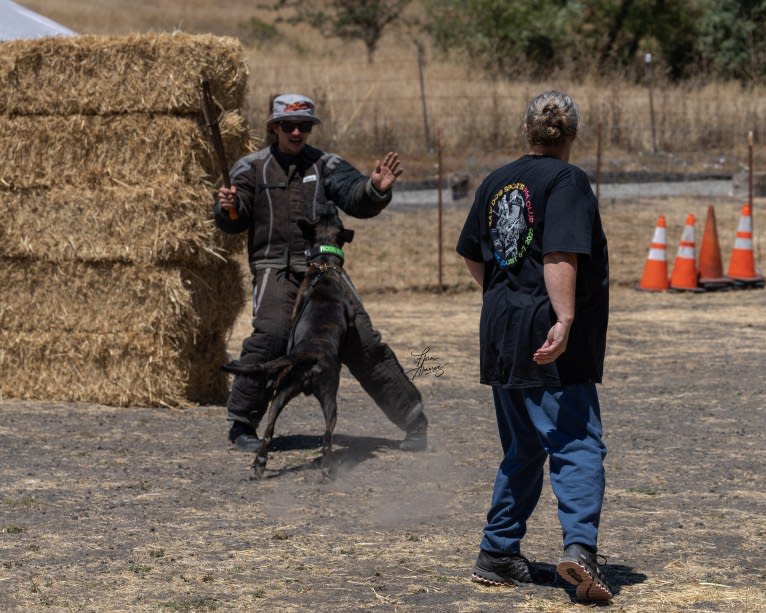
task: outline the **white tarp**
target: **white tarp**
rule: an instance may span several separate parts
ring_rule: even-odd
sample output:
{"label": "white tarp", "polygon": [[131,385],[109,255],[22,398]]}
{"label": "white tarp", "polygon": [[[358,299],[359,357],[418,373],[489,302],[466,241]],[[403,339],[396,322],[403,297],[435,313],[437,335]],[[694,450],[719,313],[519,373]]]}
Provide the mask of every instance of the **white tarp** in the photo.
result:
{"label": "white tarp", "polygon": [[0,0],[0,40],[31,39],[45,36],[68,35],[73,35],[77,33],[45,17],[27,9],[9,0]]}

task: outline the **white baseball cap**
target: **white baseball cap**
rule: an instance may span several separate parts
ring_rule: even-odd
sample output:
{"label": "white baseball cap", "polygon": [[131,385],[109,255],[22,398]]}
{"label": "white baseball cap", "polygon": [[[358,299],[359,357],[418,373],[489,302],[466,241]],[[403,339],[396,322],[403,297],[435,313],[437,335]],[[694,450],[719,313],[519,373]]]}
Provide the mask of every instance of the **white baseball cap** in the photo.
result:
{"label": "white baseball cap", "polygon": [[310,121],[314,124],[319,124],[320,120],[315,114],[315,105],[314,101],[306,96],[299,94],[283,94],[276,97],[272,104],[272,113],[266,125],[285,120],[298,121]]}

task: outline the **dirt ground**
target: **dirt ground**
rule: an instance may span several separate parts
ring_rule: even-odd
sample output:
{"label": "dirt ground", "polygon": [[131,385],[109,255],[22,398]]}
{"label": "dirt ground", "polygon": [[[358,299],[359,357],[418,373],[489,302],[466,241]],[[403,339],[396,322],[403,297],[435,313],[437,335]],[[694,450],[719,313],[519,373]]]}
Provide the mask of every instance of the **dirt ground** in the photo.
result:
{"label": "dirt ground", "polygon": [[[0,608],[6,612],[229,611],[580,611],[565,584],[510,589],[481,587],[469,580],[500,455],[489,390],[477,383],[479,292],[372,294],[365,300],[372,317],[422,391],[431,423],[429,451],[417,454],[396,449],[402,436],[344,371],[335,441],[336,479],[324,482],[317,467],[323,418],[313,398],[295,399],[278,421],[276,445],[264,481],[250,481],[250,455],[229,448],[223,406],[170,410],[0,400]],[[607,558],[605,570],[619,589],[610,610],[630,612],[713,611],[750,612],[766,610],[766,493],[763,348],[766,343],[763,290],[697,294],[647,294],[625,287],[613,288],[606,377],[600,389],[607,444],[607,491],[602,523],[601,551]],[[560,531],[548,484],[532,518],[523,551],[531,560],[553,567],[560,552]],[[248,326],[244,314],[231,341],[233,354]],[[416,355],[426,351],[430,370],[418,371]]]}

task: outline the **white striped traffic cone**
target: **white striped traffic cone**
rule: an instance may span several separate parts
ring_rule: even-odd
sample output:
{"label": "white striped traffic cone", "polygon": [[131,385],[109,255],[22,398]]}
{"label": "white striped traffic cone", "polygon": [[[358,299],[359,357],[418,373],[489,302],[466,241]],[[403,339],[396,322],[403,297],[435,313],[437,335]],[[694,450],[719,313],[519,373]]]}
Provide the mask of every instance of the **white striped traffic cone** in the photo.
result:
{"label": "white striped traffic cone", "polygon": [[742,208],[741,215],[735,238],[735,243],[731,255],[728,276],[734,280],[737,287],[764,287],[764,277],[756,271],[753,250],[752,219],[751,207],[749,203],[745,203]]}
{"label": "white striped traffic cone", "polygon": [[669,288],[666,236],[666,220],[664,216],[660,215],[655,229],[642,276],[637,289],[648,291],[665,291]]}
{"label": "white striped traffic cone", "polygon": [[688,214],[686,220],[670,280],[670,289],[686,291],[703,291],[698,286],[698,275],[696,267],[696,253],[695,230],[694,226],[696,219],[693,214]]}

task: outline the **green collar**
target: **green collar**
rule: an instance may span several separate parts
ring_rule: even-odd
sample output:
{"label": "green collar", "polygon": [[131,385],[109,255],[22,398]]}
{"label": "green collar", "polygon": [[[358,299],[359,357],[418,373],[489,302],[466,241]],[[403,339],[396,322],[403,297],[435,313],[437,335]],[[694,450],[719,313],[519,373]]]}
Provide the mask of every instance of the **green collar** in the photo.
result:
{"label": "green collar", "polygon": [[344,258],[344,253],[342,249],[338,247],[330,245],[321,245],[319,248],[319,254],[330,254],[335,255],[341,258]]}
{"label": "green collar", "polygon": [[312,248],[306,251],[307,258],[310,260],[321,255],[329,254],[330,255],[334,255],[342,260],[344,259],[344,253],[342,249],[336,246],[330,245],[320,245],[320,246]]}

